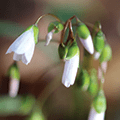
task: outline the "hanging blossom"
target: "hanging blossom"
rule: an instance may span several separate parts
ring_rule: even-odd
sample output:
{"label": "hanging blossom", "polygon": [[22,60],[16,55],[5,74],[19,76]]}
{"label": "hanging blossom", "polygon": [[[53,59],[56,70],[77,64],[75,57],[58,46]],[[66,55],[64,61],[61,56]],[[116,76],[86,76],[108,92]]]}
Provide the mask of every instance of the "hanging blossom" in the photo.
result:
{"label": "hanging blossom", "polygon": [[45,46],[49,45],[50,42],[53,36],[53,34],[55,30],[53,28],[53,30],[49,32],[46,36],[46,41]]}
{"label": "hanging blossom", "polygon": [[30,27],[26,29],[26,31],[17,38],[8,49],[6,53],[7,54],[13,52],[14,52],[13,59],[13,60],[18,61],[22,60],[23,63],[27,65],[29,63],[30,63],[31,60],[34,52],[35,47],[35,43],[37,43],[38,35],[39,31],[37,27],[34,25],[30,26]]}
{"label": "hanging blossom", "polygon": [[97,113],[93,107],[91,107],[90,112],[88,118],[88,120],[104,120],[105,112]]}
{"label": "hanging blossom", "polygon": [[76,76],[78,67],[79,65],[79,55],[78,52],[75,56],[70,59],[65,61],[64,71],[63,74],[62,78],[62,82],[66,87],[70,87],[70,85],[73,85],[75,81]]}
{"label": "hanging blossom", "polygon": [[79,37],[80,40],[83,45],[87,51],[91,54],[95,53],[94,52],[94,49],[91,35],[90,35],[85,39]]}

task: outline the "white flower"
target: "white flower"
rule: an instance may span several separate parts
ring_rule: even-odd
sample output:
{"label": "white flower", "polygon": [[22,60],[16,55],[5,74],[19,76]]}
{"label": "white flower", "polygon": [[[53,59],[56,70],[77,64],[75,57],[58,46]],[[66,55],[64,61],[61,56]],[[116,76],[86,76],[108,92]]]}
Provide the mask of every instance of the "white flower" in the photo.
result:
{"label": "white flower", "polygon": [[89,114],[88,119],[89,120],[104,120],[105,112],[97,113],[93,107],[92,107]]}
{"label": "white flower", "polygon": [[87,51],[91,54],[95,53],[94,52],[94,49],[92,39],[90,34],[87,39],[84,39],[80,38],[80,40]]}
{"label": "white flower", "polygon": [[20,81],[16,79],[12,79],[11,77],[9,85],[9,96],[12,97],[16,97],[17,93],[18,95],[19,85]]}
{"label": "white flower", "polygon": [[76,76],[78,67],[79,65],[79,57],[78,52],[75,56],[70,59],[65,61],[64,71],[63,74],[62,78],[62,82],[66,87],[70,87],[70,85],[73,85],[75,81]]}
{"label": "white flower", "polygon": [[55,30],[53,30],[49,32],[46,37],[46,41],[45,46],[49,45],[50,42],[53,36],[53,34]]}
{"label": "white flower", "polygon": [[7,54],[13,52],[14,52],[13,59],[16,61],[20,61],[21,59],[23,63],[27,65],[31,60],[34,52],[35,46],[34,35],[34,31],[32,26],[30,29],[26,31],[17,38],[8,49],[6,53]]}
{"label": "white flower", "polygon": [[94,59],[97,60],[99,59],[100,55],[100,53],[96,51],[95,51],[94,55]]}

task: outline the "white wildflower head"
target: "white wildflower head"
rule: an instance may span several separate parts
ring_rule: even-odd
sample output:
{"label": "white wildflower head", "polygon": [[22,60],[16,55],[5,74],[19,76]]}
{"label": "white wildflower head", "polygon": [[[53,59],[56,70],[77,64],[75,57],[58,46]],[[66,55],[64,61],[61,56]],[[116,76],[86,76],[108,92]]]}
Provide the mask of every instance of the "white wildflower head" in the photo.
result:
{"label": "white wildflower head", "polygon": [[99,59],[100,55],[100,53],[95,51],[94,54],[94,59],[97,60]]}
{"label": "white wildflower head", "polygon": [[79,64],[79,54],[76,54],[75,56],[70,59],[65,61],[64,71],[63,74],[62,78],[62,82],[66,87],[70,87],[70,85],[73,85],[75,81],[76,76]]}
{"label": "white wildflower head", "polygon": [[46,37],[46,41],[45,46],[49,45],[50,42],[53,36],[53,34],[55,30],[53,30],[49,32]]}
{"label": "white wildflower head", "polygon": [[94,108],[95,107],[91,107],[90,112],[88,118],[88,120],[104,120],[105,112],[97,113]]}
{"label": "white wildflower head", "polygon": [[95,53],[94,52],[94,49],[92,39],[90,34],[86,39],[80,38],[79,38],[85,49],[91,54]]}
{"label": "white wildflower head", "polygon": [[31,60],[34,52],[35,47],[35,43],[37,43],[38,35],[39,31],[37,27],[35,25],[31,25],[33,26],[28,27],[25,32],[18,37],[12,44],[8,49],[6,53],[7,54],[13,52],[14,52],[13,59],[16,61],[20,61],[21,59],[23,63],[27,65]]}

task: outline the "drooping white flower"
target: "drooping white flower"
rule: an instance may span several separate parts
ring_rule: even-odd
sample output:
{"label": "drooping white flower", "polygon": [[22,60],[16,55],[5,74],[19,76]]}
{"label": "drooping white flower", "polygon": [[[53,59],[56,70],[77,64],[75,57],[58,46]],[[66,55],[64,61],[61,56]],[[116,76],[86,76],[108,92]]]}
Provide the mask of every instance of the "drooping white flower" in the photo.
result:
{"label": "drooping white flower", "polygon": [[55,30],[53,30],[49,32],[46,36],[46,41],[45,46],[49,45],[50,42],[53,36],[53,34]]}
{"label": "drooping white flower", "polygon": [[90,34],[86,39],[80,38],[79,38],[86,50],[91,54],[95,53],[94,52],[94,49],[92,39]]}
{"label": "drooping white flower", "polygon": [[75,56],[70,59],[65,61],[64,71],[63,74],[62,78],[62,82],[66,87],[70,87],[70,85],[73,85],[75,81],[76,76],[79,64],[79,56],[78,52]]}
{"label": "drooping white flower", "polygon": [[105,112],[97,113],[93,107],[91,107],[90,112],[88,118],[88,120],[104,120]]}
{"label": "drooping white flower", "polygon": [[35,46],[35,41],[38,36],[38,30],[36,30],[36,28],[38,29],[37,27],[33,25],[34,26],[29,27],[31,28],[27,30],[16,39],[8,49],[6,53],[7,54],[13,52],[14,52],[13,59],[16,61],[20,61],[21,59],[23,63],[27,65],[31,60],[34,52]]}
{"label": "drooping white flower", "polygon": [[19,85],[20,81],[16,79],[12,79],[11,77],[9,85],[9,96],[12,97],[16,97],[17,93],[18,95]]}

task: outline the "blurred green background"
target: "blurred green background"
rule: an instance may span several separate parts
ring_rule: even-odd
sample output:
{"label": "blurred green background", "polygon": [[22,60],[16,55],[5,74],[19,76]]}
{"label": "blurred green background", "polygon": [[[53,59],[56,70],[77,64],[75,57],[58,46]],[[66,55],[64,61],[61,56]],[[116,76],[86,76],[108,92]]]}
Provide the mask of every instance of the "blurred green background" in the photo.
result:
{"label": "blurred green background", "polygon": [[[120,61],[120,13],[120,0],[86,0],[71,0],[67,1],[61,0],[53,1],[55,0],[1,0],[0,3],[0,88],[0,95],[1,93],[0,102],[0,113],[3,109],[1,106],[11,100],[11,99],[6,96],[4,99],[5,103],[2,104],[3,96],[8,93],[8,84],[9,80],[5,76],[8,68],[13,62],[12,58],[13,54],[4,55],[10,45],[22,31],[30,25],[35,23],[39,16],[48,13],[52,13],[59,17],[61,20],[65,21],[71,17],[71,16],[76,15],[81,21],[85,22],[89,22],[93,24],[99,20],[102,25],[102,29],[105,34],[107,38],[108,42],[112,48],[113,54],[112,60],[109,63],[107,72],[105,76],[105,80],[104,89],[107,100],[107,108],[105,120],[119,120],[120,118]],[[38,97],[40,102],[44,101],[45,98],[48,97],[44,104],[43,109],[44,114],[48,120],[65,120],[67,119],[72,120],[76,119],[87,120],[87,117],[90,105],[90,99],[88,94],[80,91],[74,90],[73,86],[68,89],[64,87],[61,83],[62,73],[64,64],[59,59],[58,52],[57,54],[58,43],[60,39],[60,33],[54,35],[54,42],[51,42],[48,47],[44,47],[44,40],[47,33],[47,27],[51,21],[56,20],[51,17],[46,17],[39,22],[38,26],[40,30],[39,37],[41,41],[36,47],[31,63],[27,66],[22,63],[23,62],[18,62],[20,70],[21,76],[21,81],[20,86],[19,95],[31,94],[37,99]],[[27,116],[21,117],[18,115],[11,114],[6,117],[7,113],[11,110],[15,111],[18,108],[11,108],[11,109],[5,112],[6,115],[0,117],[0,120],[11,120],[16,119],[24,120]],[[20,99],[14,104],[19,104]],[[14,103],[9,102],[8,106]],[[75,107],[74,103],[78,104]]]}

